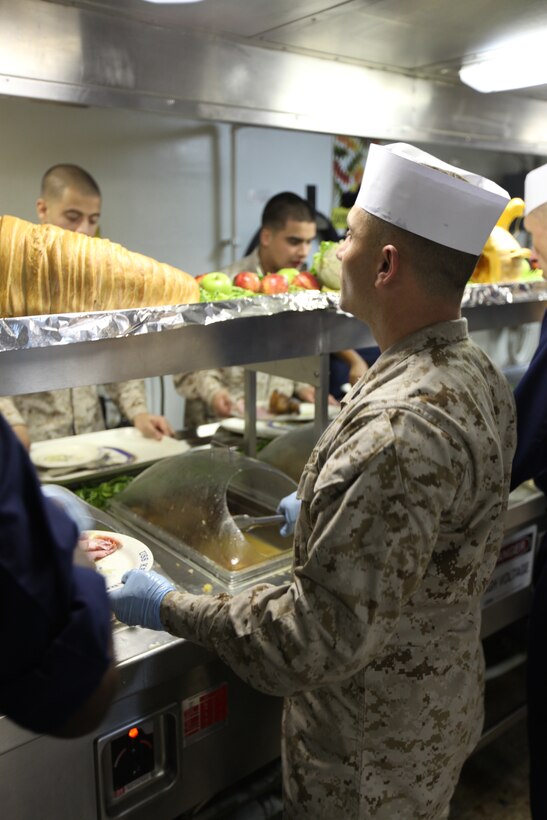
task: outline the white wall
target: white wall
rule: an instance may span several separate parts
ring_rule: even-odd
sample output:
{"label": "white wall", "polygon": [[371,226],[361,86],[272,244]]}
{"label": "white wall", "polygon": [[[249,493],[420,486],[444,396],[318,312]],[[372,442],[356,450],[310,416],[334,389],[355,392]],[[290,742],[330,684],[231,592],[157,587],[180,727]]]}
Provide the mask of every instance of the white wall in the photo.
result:
{"label": "white wall", "polygon": [[332,197],[332,138],[327,135],[304,132],[254,128],[241,128],[236,131],[237,195],[237,235],[240,243],[236,258],[240,258],[259,226],[261,213],[267,201],[274,195],[283,191],[291,191],[305,198],[307,185],[316,185],[316,208],[327,216],[330,212]]}

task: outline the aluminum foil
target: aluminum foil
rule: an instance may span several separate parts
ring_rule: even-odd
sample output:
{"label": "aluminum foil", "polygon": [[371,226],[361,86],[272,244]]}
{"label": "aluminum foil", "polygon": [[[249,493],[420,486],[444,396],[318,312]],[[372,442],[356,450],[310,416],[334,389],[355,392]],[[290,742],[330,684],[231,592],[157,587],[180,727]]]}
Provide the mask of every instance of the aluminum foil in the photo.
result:
{"label": "aluminum foil", "polygon": [[536,281],[521,281],[481,285],[467,285],[462,302],[462,307],[467,308],[479,306],[500,305],[522,302],[539,301],[547,300],[547,281],[543,280]]}
{"label": "aluminum foil", "polygon": [[[339,294],[331,292],[303,291],[296,293],[184,305],[114,311],[45,315],[0,319],[0,351],[35,348],[158,332],[191,324],[204,325],[243,318],[287,312],[297,312],[327,310],[342,312],[339,306]],[[535,282],[520,282],[492,285],[472,285],[467,287],[462,304],[464,308],[488,305],[497,305],[525,301],[547,300],[547,281]]]}
{"label": "aluminum foil", "polygon": [[194,304],[86,313],[73,313],[0,319],[0,350],[12,350],[61,345],[163,331],[191,324],[205,325],[242,318],[280,313],[288,311],[310,311],[323,309],[338,310],[338,294],[315,291],[303,291],[297,293]]}

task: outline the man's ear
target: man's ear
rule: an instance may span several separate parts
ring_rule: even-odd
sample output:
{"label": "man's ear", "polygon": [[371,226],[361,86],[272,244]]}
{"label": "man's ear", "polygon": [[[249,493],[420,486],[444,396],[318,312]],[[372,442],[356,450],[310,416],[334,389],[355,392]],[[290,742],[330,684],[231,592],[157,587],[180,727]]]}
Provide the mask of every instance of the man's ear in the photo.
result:
{"label": "man's ear", "polygon": [[260,246],[264,247],[268,247],[271,241],[272,235],[272,229],[265,227],[263,227],[260,232],[259,237],[259,242]]}
{"label": "man's ear", "polygon": [[396,275],[399,269],[399,262],[400,260],[399,253],[396,247],[392,245],[387,245],[382,248],[382,254],[380,266],[377,272],[375,286],[380,287],[393,284]]}
{"label": "man's ear", "polygon": [[42,222],[45,220],[47,213],[47,205],[46,201],[42,198],[38,198],[36,202],[36,210],[39,221]]}

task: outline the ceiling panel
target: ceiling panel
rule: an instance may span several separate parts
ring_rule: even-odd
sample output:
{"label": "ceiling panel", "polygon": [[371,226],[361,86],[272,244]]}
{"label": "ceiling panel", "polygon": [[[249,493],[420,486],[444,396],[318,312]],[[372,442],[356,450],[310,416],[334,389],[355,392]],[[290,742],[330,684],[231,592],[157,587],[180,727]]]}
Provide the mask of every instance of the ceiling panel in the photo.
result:
{"label": "ceiling panel", "polygon": [[297,0],[221,0],[209,0],[185,5],[153,4],[137,0],[61,0],[66,5],[103,11],[173,28],[202,30],[230,36],[257,40],[262,43],[309,51],[327,56],[378,63],[395,69],[416,70],[432,64],[460,60],[525,31],[535,31],[541,27],[547,28],[547,3],[543,0],[478,0],[464,3],[452,0]]}
{"label": "ceiling panel", "polygon": [[[180,31],[202,31],[240,42],[343,61],[354,61],[422,77],[439,77],[459,84],[458,70],[463,62],[524,33],[547,29],[547,1],[541,0],[478,0],[463,2],[452,0],[291,0],[211,0],[185,5],[153,4],[138,0],[57,0],[58,4],[101,12]],[[546,97],[544,86],[516,93],[541,99]],[[526,59],[526,55],[515,54],[515,59]]]}
{"label": "ceiling panel", "polygon": [[240,37],[251,38],[259,35],[264,31],[270,30],[307,16],[317,14],[334,6],[342,6],[346,3],[333,0],[254,0],[204,0],[204,2],[184,4],[154,4],[137,0],[58,0],[63,4],[85,9],[102,10],[141,21],[171,28],[193,29]]}
{"label": "ceiling panel", "polygon": [[429,65],[453,61],[461,62],[466,55],[474,54],[525,31],[535,31],[541,26],[547,30],[547,4],[542,0],[522,0],[518,4],[509,0],[476,0],[472,3],[458,3],[453,0],[379,0],[375,2],[352,1],[348,3],[290,23],[263,35],[264,40],[291,48],[391,67],[400,70],[419,70]]}

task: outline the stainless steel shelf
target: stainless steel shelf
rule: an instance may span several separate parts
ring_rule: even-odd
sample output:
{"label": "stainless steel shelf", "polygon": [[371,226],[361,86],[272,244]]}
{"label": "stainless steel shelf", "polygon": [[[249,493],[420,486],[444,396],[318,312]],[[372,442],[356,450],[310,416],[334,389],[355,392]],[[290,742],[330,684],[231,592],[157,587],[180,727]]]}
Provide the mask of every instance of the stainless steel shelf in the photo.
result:
{"label": "stainless steel shelf", "polygon": [[[0,352],[0,395],[13,395],[61,388],[103,383],[234,365],[274,362],[324,354],[350,348],[359,348],[374,345],[375,341],[369,328],[354,317],[332,310],[289,311],[262,316],[237,317],[209,324],[189,324],[176,328],[118,338],[107,338]],[[462,310],[471,330],[516,325],[541,320],[546,303],[541,300],[492,306],[475,306]]]}

